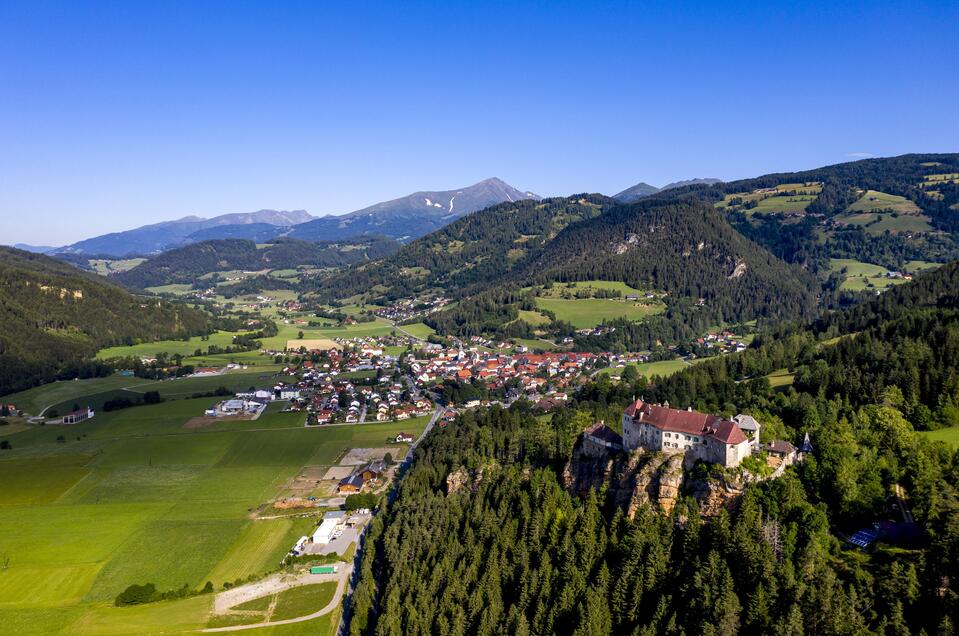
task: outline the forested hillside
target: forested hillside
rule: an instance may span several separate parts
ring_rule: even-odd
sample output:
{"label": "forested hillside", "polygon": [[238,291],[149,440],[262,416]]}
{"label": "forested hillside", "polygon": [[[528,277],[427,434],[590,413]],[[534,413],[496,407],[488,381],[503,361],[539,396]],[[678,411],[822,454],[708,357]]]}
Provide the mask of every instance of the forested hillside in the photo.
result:
{"label": "forested hillside", "polygon": [[524,200],[496,205],[458,220],[439,230],[410,243],[393,256],[378,262],[360,265],[326,279],[318,279],[314,284],[321,295],[329,299],[346,297],[376,289],[380,291],[367,294],[369,300],[398,298],[429,289],[437,289],[449,294],[459,295],[499,280],[518,262],[542,250],[567,225],[599,215],[613,203],[611,199],[597,195],[540,200]]}
{"label": "forested hillside", "polygon": [[[900,270],[910,260],[930,260],[942,262],[959,257],[959,154],[915,154],[850,162],[800,172],[771,174],[751,179],[708,185],[699,184],[658,192],[655,198],[670,199],[696,198],[712,202],[728,213],[731,222],[747,236],[761,243],[783,259],[823,270],[827,258],[852,258]],[[755,193],[778,187],[782,190],[775,198]],[[896,204],[893,197],[903,197],[908,205]],[[818,184],[816,191],[802,189],[807,184]]]}
{"label": "forested hillside", "polygon": [[338,267],[387,256],[395,252],[400,245],[391,239],[379,236],[336,243],[316,243],[287,239],[277,239],[259,246],[251,240],[231,239],[204,241],[162,253],[127,271],[115,276],[118,281],[132,288],[141,288],[178,283],[193,283],[200,277],[215,271],[244,270],[252,271],[306,267]]}
{"label": "forested hillside", "polygon": [[664,290],[672,296],[700,299],[719,322],[765,317],[796,318],[807,317],[814,307],[815,279],[799,268],[787,265],[759,246],[745,239],[733,229],[712,206],[696,202],[670,203],[653,200],[632,205],[615,207],[600,217],[568,228],[553,240],[549,247],[515,273],[515,280],[541,283],[549,281],[602,280],[622,281],[636,288]]}
{"label": "forested hillside", "polygon": [[[353,602],[352,634],[469,633],[554,634],[953,634],[959,616],[956,573],[959,569],[959,453],[916,432],[926,427],[957,424],[959,320],[956,294],[959,265],[953,264],[856,309],[828,316],[811,328],[792,328],[739,354],[694,366],[667,379],[592,382],[550,421],[533,416],[521,402],[511,408],[466,413],[447,428],[434,430],[416,452],[415,464],[400,486],[399,496],[372,525]],[[580,427],[602,417],[612,422],[635,395],[722,414],[751,413],[776,437],[798,443],[808,431],[815,451],[779,479],[749,486],[732,507],[703,518],[693,498],[681,499],[668,517],[643,506],[631,520],[599,490],[581,500],[564,489],[561,473]],[[877,521],[903,521],[897,491],[915,519],[909,534],[887,535],[866,552],[843,542],[842,538]],[[795,385],[774,391],[765,375],[784,366],[796,373]],[[451,473],[469,475],[463,487],[451,487]],[[692,473],[713,474],[700,464]]]}
{"label": "forested hillside", "polygon": [[138,340],[152,340],[202,334],[209,330],[209,316],[187,307],[153,299],[137,298],[118,286],[92,274],[88,274],[51,258],[0,246],[0,394],[35,384],[63,372],[78,371],[102,346],[130,344]]}
{"label": "forested hillside", "polygon": [[[665,291],[666,312],[639,322],[611,321],[615,329],[600,336],[579,337],[578,347],[593,350],[643,350],[696,337],[713,325],[758,320],[764,325],[812,316],[816,308],[816,278],[798,266],[786,264],[735,231],[711,205],[697,201],[663,201],[653,198],[635,204],[613,206],[601,215],[568,226],[543,248],[531,253],[498,278],[489,279],[474,297],[427,319],[437,331],[465,336],[480,334],[523,335],[531,329],[521,321],[519,311],[535,309],[532,296],[519,291],[527,286],[589,280],[620,281],[638,289]],[[560,336],[574,335],[570,326],[553,323],[548,329]]]}

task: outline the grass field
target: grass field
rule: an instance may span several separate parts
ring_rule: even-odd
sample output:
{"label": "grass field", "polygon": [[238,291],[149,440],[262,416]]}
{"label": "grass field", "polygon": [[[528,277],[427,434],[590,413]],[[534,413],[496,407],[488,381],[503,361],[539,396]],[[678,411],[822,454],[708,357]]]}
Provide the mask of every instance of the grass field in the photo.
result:
{"label": "grass field", "polygon": [[605,290],[618,291],[624,296],[631,294],[643,294],[642,290],[634,288],[623,282],[617,281],[591,280],[568,283],[556,283],[548,289],[540,288],[540,294],[545,297],[554,297],[559,298],[565,292],[574,292],[580,290],[586,290],[601,289]]}
{"label": "grass field", "polygon": [[867,212],[890,210],[906,214],[916,214],[921,212],[915,203],[901,196],[894,195],[872,190],[867,190],[857,201],[849,206],[846,211],[850,213]]}
{"label": "grass field", "polygon": [[168,340],[125,346],[112,347],[103,349],[98,352],[97,357],[103,359],[132,356],[141,357],[152,357],[162,352],[172,355],[179,354],[186,356],[192,355],[196,349],[205,349],[214,344],[223,347],[230,346],[233,341],[233,337],[240,332],[226,332],[220,331],[210,335],[206,341],[198,336],[185,340]]}
{"label": "grass field", "polygon": [[929,439],[935,441],[942,441],[954,447],[959,448],[959,426],[924,432],[922,434]]}
{"label": "grass field", "polygon": [[[636,368],[640,375],[647,377],[659,376],[663,377],[667,377],[688,367],[690,365],[681,359],[677,358],[672,360],[661,361],[646,363],[631,363],[627,365]],[[625,368],[619,367],[617,368],[609,368],[601,370],[600,373],[608,375],[613,375],[620,376]]]}
{"label": "grass field", "polygon": [[193,288],[192,284],[168,284],[168,285],[148,287],[147,286],[146,291],[156,294],[162,294],[185,295],[189,293]]}
{"label": "grass field", "polygon": [[936,269],[942,265],[939,263],[917,260],[913,260],[906,263],[903,267],[904,271],[914,273]]}
{"label": "grass field", "polygon": [[14,404],[28,413],[35,415],[45,408],[62,402],[76,399],[83,396],[149,383],[151,381],[138,378],[114,375],[108,377],[82,380],[53,382],[17,393],[7,395],[3,397],[3,402]]}
{"label": "grass field", "polygon": [[96,272],[102,276],[107,276],[112,273],[117,273],[127,271],[148,260],[144,258],[133,258],[131,259],[120,259],[116,260],[106,259],[91,259],[87,262]]}
{"label": "grass field", "polygon": [[608,299],[599,299],[593,298],[568,300],[556,298],[536,297],[536,304],[538,308],[553,311],[558,319],[569,322],[577,328],[585,328],[594,327],[605,321],[621,318],[633,321],[639,321],[648,316],[660,313],[666,308],[660,301],[642,302],[637,302]]}
{"label": "grass field", "polygon": [[283,620],[308,615],[325,607],[332,599],[336,589],[336,582],[323,583],[306,585],[292,588],[278,594],[276,599],[277,603],[269,620]]}
{"label": "grass field", "polygon": [[832,272],[846,272],[845,277],[840,286],[841,290],[857,292],[867,290],[884,290],[895,285],[907,282],[903,279],[886,278],[887,269],[881,266],[850,259],[830,259],[830,268]]}
{"label": "grass field", "polygon": [[781,369],[771,373],[766,376],[768,378],[771,388],[776,389],[782,389],[792,385],[794,381],[794,374],[790,373],[785,369]]}
{"label": "grass field", "polygon": [[[154,405],[98,414],[94,419],[69,427],[35,426],[12,437],[14,449],[3,452],[0,466],[0,554],[10,556],[9,567],[0,572],[0,621],[15,634],[131,634],[184,631],[204,627],[209,619],[210,595],[125,609],[111,606],[115,595],[132,583],[154,582],[161,591],[186,585],[196,589],[211,580],[215,585],[272,570],[295,539],[312,529],[309,519],[251,520],[248,511],[284,493],[288,482],[307,465],[331,466],[349,447],[382,446],[400,430],[419,434],[427,417],[395,423],[306,428],[301,414],[280,413],[274,405],[255,422],[222,422],[206,429],[183,429],[183,424],[215,399],[176,399]],[[77,383],[58,383],[31,390],[30,403],[43,404],[66,397],[83,401],[81,390],[100,391],[105,383],[91,380]],[[155,383],[169,396],[223,381],[227,376]],[[238,373],[237,382],[250,381]],[[329,623],[316,622],[322,631]],[[68,394],[60,384],[71,385]]]}
{"label": "grass field", "polygon": [[887,213],[867,212],[843,216],[839,220],[842,224],[862,226],[868,234],[879,235],[888,231],[892,233],[909,232],[917,233],[928,232],[933,229],[928,221],[928,217],[921,215],[912,215],[900,214],[896,216]]}
{"label": "grass field", "polygon": [[533,326],[547,324],[551,321],[547,316],[535,311],[519,310],[519,319]]}
{"label": "grass field", "polygon": [[415,337],[425,340],[431,335],[435,334],[435,330],[423,323],[413,323],[415,324],[403,325],[400,327],[404,332],[408,333]]}

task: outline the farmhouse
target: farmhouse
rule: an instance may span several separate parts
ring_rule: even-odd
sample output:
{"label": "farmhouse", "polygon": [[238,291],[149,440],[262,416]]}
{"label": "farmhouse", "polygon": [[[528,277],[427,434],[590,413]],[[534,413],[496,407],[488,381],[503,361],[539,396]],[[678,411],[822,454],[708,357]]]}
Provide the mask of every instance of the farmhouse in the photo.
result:
{"label": "farmhouse", "polygon": [[652,404],[638,399],[626,409],[623,416],[623,432],[624,446],[627,451],[643,448],[651,451],[669,453],[685,453],[690,460],[698,459],[728,467],[735,467],[752,452],[750,441],[734,421],[726,420],[714,415],[685,410],[672,409],[666,404],[662,405]]}
{"label": "farmhouse", "polygon": [[395,443],[408,443],[413,441],[413,437],[410,433],[399,432],[395,438]]}
{"label": "farmhouse", "polygon": [[337,493],[342,494],[359,493],[364,484],[364,480],[362,475],[358,473],[354,473],[343,479],[338,483],[337,489]]}
{"label": "farmhouse", "polygon": [[86,408],[71,412],[63,416],[62,420],[62,424],[74,424],[93,418],[95,414],[94,410],[89,406]]}

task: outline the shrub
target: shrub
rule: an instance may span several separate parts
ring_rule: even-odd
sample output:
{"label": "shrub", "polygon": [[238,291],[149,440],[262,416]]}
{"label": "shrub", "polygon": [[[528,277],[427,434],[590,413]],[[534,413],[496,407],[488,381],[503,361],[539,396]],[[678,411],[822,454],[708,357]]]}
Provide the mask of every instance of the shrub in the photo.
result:
{"label": "shrub", "polygon": [[376,505],[377,497],[372,493],[361,493],[357,494],[347,495],[344,506],[347,511],[351,511],[363,508],[372,508]]}
{"label": "shrub", "polygon": [[119,607],[123,606],[143,604],[157,600],[158,595],[155,584],[151,583],[147,583],[142,585],[134,584],[129,586],[115,598],[115,606]]}

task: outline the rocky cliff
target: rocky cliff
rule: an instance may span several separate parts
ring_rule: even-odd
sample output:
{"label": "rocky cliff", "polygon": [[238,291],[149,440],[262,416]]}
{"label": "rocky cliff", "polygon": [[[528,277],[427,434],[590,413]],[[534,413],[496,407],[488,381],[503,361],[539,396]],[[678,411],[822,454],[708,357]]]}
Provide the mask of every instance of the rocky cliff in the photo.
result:
{"label": "rocky cliff", "polygon": [[701,514],[705,517],[714,516],[722,509],[731,507],[742,493],[742,484],[729,484],[728,480],[716,478],[689,480],[684,465],[684,454],[669,455],[638,450],[632,453],[609,453],[598,455],[587,451],[578,443],[563,471],[564,486],[571,492],[584,496],[591,490],[600,490],[604,485],[613,504],[623,509],[631,520],[642,506],[646,505],[665,515],[670,515],[681,497],[690,496],[699,503]]}

